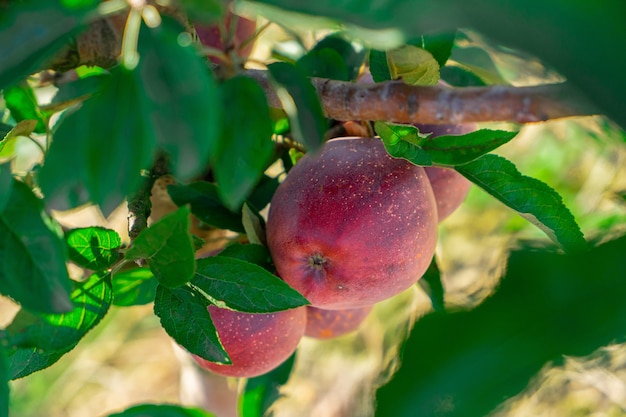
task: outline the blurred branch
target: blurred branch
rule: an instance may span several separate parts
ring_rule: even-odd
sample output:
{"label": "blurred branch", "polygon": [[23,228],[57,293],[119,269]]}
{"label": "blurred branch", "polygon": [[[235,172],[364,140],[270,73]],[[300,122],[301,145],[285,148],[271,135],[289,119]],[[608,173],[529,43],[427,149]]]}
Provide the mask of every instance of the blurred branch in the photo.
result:
{"label": "blurred branch", "polygon": [[[441,86],[410,86],[398,80],[375,84],[362,84],[317,78],[311,80],[319,95],[322,106],[327,117],[340,121],[359,120],[382,120],[399,123],[448,124],[493,121],[503,121],[521,123],[529,123],[576,116],[595,115],[601,113],[581,95],[577,93],[566,83],[553,84],[525,87],[498,85],[482,87],[453,88]],[[246,74],[257,80],[265,90],[271,107],[281,108],[280,102],[264,71],[260,70],[248,70]]]}

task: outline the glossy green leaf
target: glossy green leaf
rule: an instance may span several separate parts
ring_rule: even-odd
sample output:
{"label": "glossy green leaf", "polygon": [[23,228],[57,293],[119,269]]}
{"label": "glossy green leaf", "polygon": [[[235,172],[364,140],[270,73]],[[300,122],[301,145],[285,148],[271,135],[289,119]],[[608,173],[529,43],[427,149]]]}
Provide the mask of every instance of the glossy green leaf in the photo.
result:
{"label": "glossy green leaf", "polygon": [[4,347],[0,345],[0,417],[9,417],[9,396],[10,392],[8,384],[9,379],[10,379],[8,362],[5,354]]}
{"label": "glossy green leaf", "polygon": [[435,256],[427,270],[417,283],[420,288],[427,294],[431,301],[432,306],[435,311],[445,311],[445,291],[441,277],[441,272],[439,269]]}
{"label": "glossy green leaf", "polygon": [[38,177],[40,185],[49,205],[56,209],[69,209],[90,201],[100,206],[106,215],[122,203],[126,196],[141,184],[140,170],[149,168],[155,149],[155,142],[152,123],[143,117],[146,104],[144,94],[136,80],[139,74],[118,66],[104,83],[102,93],[85,101],[78,110],[66,113],[56,131],[52,143]]}
{"label": "glossy green leaf", "polygon": [[69,311],[72,307],[69,297],[71,285],[65,264],[66,260],[65,245],[55,224],[44,214],[41,202],[24,183],[14,180],[4,209],[0,214],[0,251],[2,258],[0,265],[0,293],[10,296],[24,307],[30,310],[49,313],[57,313]]}
{"label": "glossy green leaf", "polygon": [[129,306],[149,304],[155,300],[156,292],[158,281],[152,272],[149,268],[135,268],[130,270],[122,271],[115,273],[112,278],[113,298],[112,304],[118,306]]}
{"label": "glossy green leaf", "polygon": [[261,376],[250,378],[246,381],[245,389],[243,393],[239,398],[239,412],[241,417],[261,417],[265,416],[270,408],[281,395],[280,388],[288,382],[295,360],[295,354],[292,354],[288,359],[275,369]]}
{"label": "glossy green leaf", "polygon": [[481,157],[472,162],[454,168],[461,174],[503,203],[514,210],[524,218],[542,230],[552,240],[568,252],[576,252],[586,248],[586,241],[572,214],[563,203],[561,196],[554,190],[539,180],[522,175],[511,162],[499,156],[489,154]]}
{"label": "glossy green leaf", "polygon": [[255,264],[265,269],[270,270],[272,269],[271,256],[267,247],[257,244],[246,244],[234,243],[224,248],[219,254],[221,256],[239,259],[245,261]]}
{"label": "glossy green leaf", "polygon": [[222,229],[230,230],[241,233],[246,233],[242,224],[240,213],[236,213],[226,208],[223,204],[218,193],[218,188],[215,184],[203,181],[199,181],[184,185],[177,184],[168,186],[168,193],[176,205],[181,206],[187,204],[191,207],[191,213],[204,223]]}
{"label": "glossy green leaf", "polygon": [[309,151],[314,152],[321,146],[327,125],[316,91],[308,78],[293,65],[283,62],[278,62],[267,65],[272,82],[277,89],[277,93],[289,118],[292,131],[296,140],[301,141]]}
{"label": "glossy green leaf", "polygon": [[[209,154],[215,148],[221,114],[221,110],[216,84],[205,62],[199,55],[190,37],[180,23],[170,18],[164,17],[161,25],[155,28],[142,27],[138,44],[139,64],[134,73],[146,101],[145,113],[139,113],[142,122],[152,124],[157,143],[169,154],[174,175],[182,179],[189,179],[204,171],[209,160]],[[227,107],[229,114],[235,110]]]}
{"label": "glossy green leaf", "polygon": [[224,111],[220,139],[211,158],[211,164],[216,181],[219,185],[218,192],[225,205],[233,211],[240,207],[271,162],[274,152],[274,144],[271,139],[273,132],[273,126],[265,93],[258,83],[249,77],[237,76],[226,81],[220,85]]}
{"label": "glossy green leaf", "polygon": [[61,351],[65,352],[77,344],[88,331],[98,324],[108,311],[112,298],[112,291],[109,277],[105,275],[92,274],[85,282],[76,282],[74,290],[71,295],[73,310],[67,313],[59,314],[35,314],[25,310],[20,310],[12,323],[7,329],[9,336],[9,343],[15,347],[24,349],[35,348],[41,352]]}
{"label": "glossy green leaf", "polygon": [[160,318],[161,324],[167,333],[180,345],[191,353],[210,361],[221,363],[231,363],[230,359],[220,342],[217,332],[207,308],[210,302],[202,295],[186,286],[170,289],[160,285],[157,287],[154,308],[155,314]]}
{"label": "glossy green leaf", "polygon": [[84,228],[73,229],[67,232],[65,237],[68,248],[69,257],[71,261],[84,268],[96,271],[102,271],[111,267],[118,260],[118,251],[122,243],[120,237],[116,231],[100,227],[88,227]]}
{"label": "glossy green leaf", "polygon": [[461,27],[474,29],[508,47],[518,48],[536,56],[565,76],[570,83],[585,93],[610,117],[624,127],[626,126],[626,79],[623,75],[623,70],[626,66],[626,55],[617,53],[623,48],[623,41],[626,37],[626,27],[623,23],[626,12],[626,3],[621,0],[608,0],[591,7],[587,0],[553,0],[549,2],[537,0],[501,2],[497,0],[477,1],[457,0],[435,2],[423,0],[348,1],[339,3],[333,0],[306,2],[299,0],[257,0],[260,2],[292,11],[326,16],[373,29],[398,28],[410,39],[425,34],[449,32]]}
{"label": "glossy green leaf", "polygon": [[472,161],[489,152],[496,149],[514,138],[518,132],[514,132],[498,130],[481,129],[473,132],[462,135],[444,135],[435,137],[424,142],[421,146],[423,150],[427,152],[434,164],[445,166],[450,166],[461,165]]}
{"label": "glossy green leaf", "polygon": [[63,6],[61,0],[31,0],[12,3],[8,10],[0,15],[0,89],[19,82],[31,74],[43,69],[45,63],[57,54],[61,48],[69,44],[72,36],[78,33],[87,16],[94,11],[97,4],[93,3],[86,8],[81,8],[77,10],[69,10]]}
{"label": "glossy green leaf", "polygon": [[189,207],[185,206],[172,213],[166,215],[148,228],[143,230],[135,240],[132,245],[125,253],[125,259],[131,261],[146,260],[152,272],[161,284],[172,289],[182,285],[192,279],[195,268],[195,251],[193,241],[191,237],[189,219],[190,211]]}
{"label": "glossy green leaf", "polygon": [[0,213],[3,211],[9,199],[13,182],[13,177],[11,172],[11,168],[9,162],[4,164],[0,164]]}
{"label": "glossy green leaf", "polygon": [[261,267],[252,263],[239,259],[219,255],[212,257],[197,260],[197,270],[191,285],[198,288],[211,297],[233,310],[250,313],[266,313],[280,311],[309,304],[304,297],[279,278]]}
{"label": "glossy green leaf", "polygon": [[64,355],[75,347],[74,345],[65,350],[43,351],[37,348],[20,348],[10,354],[9,361],[9,372],[11,380],[22,378],[51,366],[64,356]]}
{"label": "glossy green leaf", "polygon": [[126,410],[119,413],[111,414],[108,417],[216,417],[214,414],[206,412],[200,409],[196,408],[185,407],[177,405],[161,404],[144,404],[131,407]]}
{"label": "glossy green leaf", "polygon": [[14,120],[18,122],[25,120],[36,120],[35,133],[45,133],[47,123],[44,117],[40,112],[37,100],[31,87],[25,82],[3,89],[2,94],[4,98],[6,106]]}
{"label": "glossy green leaf", "polygon": [[405,345],[401,366],[391,381],[376,392],[377,416],[394,416],[483,417],[505,400],[521,392],[537,372],[546,365],[563,360],[564,356],[584,356],[607,344],[625,342],[626,307],[623,301],[626,296],[626,280],[617,271],[626,271],[626,236],[582,254],[565,255],[531,249],[517,250],[510,255],[504,279],[495,294],[473,310],[430,314],[416,322]]}
{"label": "glossy green leaf", "polygon": [[418,130],[414,126],[388,123],[377,121],[374,126],[377,134],[379,135],[388,153],[395,158],[403,158],[417,165],[424,166],[428,166],[432,165],[432,160],[429,154],[422,149],[422,145],[428,140],[425,136],[420,135]]}

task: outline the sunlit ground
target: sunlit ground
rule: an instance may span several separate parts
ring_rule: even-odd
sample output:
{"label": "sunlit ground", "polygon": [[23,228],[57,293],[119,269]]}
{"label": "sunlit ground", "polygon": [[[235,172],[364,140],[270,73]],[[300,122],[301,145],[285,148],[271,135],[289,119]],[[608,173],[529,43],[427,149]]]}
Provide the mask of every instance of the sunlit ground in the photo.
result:
{"label": "sunlit ground", "polygon": [[[111,310],[105,320],[72,351],[52,367],[11,384],[12,396],[11,412],[13,417],[98,417],[143,402],[170,402],[226,409],[219,417],[233,416],[234,403],[216,405],[218,400],[228,403],[238,386],[236,381],[203,377],[174,346],[161,328],[150,306]],[[284,388],[284,398],[275,405],[276,416],[321,416],[330,417],[367,416],[373,413],[373,388],[386,379],[398,362],[398,343],[410,326],[410,318],[418,318],[431,310],[429,299],[416,287],[376,307],[359,332],[331,341],[302,340],[291,381]],[[495,152],[514,162],[523,173],[544,180],[561,194],[589,239],[624,230],[626,223],[626,209],[617,194],[626,190],[626,149],[622,135],[602,120],[589,118],[581,122],[561,121],[525,128],[517,139]],[[441,225],[438,252],[441,261],[448,305],[472,307],[491,293],[497,283],[508,249],[519,240],[546,239],[542,233],[480,190],[472,189],[465,204]],[[567,358],[562,365],[547,367],[533,379],[525,391],[503,404],[493,415],[499,417],[546,416],[618,416],[626,414],[626,350],[623,345],[603,347],[587,358]],[[123,231],[123,213],[111,225]],[[11,308],[5,301],[0,304],[0,313],[8,314]]]}

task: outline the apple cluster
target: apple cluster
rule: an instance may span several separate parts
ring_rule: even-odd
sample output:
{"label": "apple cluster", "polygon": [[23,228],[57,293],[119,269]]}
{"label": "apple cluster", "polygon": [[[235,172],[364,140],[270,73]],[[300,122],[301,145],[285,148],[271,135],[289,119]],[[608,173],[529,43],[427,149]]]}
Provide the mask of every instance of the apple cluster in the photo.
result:
{"label": "apple cluster", "polygon": [[[303,336],[325,339],[334,338],[356,330],[368,315],[376,303],[398,294],[417,282],[428,268],[435,251],[438,223],[459,206],[468,191],[469,183],[453,170],[442,168],[424,168],[388,155],[379,138],[348,137],[329,140],[318,153],[305,155],[292,169],[278,188],[271,202],[267,223],[267,242],[278,276],[308,299],[312,305],[269,314],[251,314],[210,306],[209,311],[224,347],[233,362],[229,365],[218,364],[194,357],[201,366],[213,372],[226,376],[249,377],[260,375],[274,369],[292,354]],[[462,128],[423,126],[422,130],[439,130],[435,134],[460,134]]]}

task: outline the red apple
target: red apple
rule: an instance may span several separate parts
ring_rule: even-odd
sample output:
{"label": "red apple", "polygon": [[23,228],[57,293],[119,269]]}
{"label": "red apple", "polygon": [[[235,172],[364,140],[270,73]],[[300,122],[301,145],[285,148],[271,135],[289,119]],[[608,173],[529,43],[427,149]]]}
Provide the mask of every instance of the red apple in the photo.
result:
{"label": "red apple", "polygon": [[214,323],[221,341],[232,362],[228,365],[211,362],[193,355],[195,361],[202,367],[213,372],[224,376],[241,377],[254,377],[268,372],[277,367],[287,359],[295,351],[300,340],[303,336],[306,323],[306,311],[304,307],[267,314],[255,314],[238,312],[215,306],[209,306],[208,310]]}
{"label": "red apple", "polygon": [[328,310],[307,306],[307,320],[305,332],[305,336],[321,339],[329,339],[341,336],[356,330],[370,313],[372,306],[367,306],[353,309],[337,310]]}
{"label": "red apple", "polygon": [[426,270],[434,253],[437,235],[437,214],[431,186],[423,169],[404,160],[390,157],[379,138],[341,138],[328,141],[318,153],[305,155],[291,170],[286,179],[278,188],[271,202],[267,224],[267,243],[279,276],[308,299],[314,307],[329,309],[347,309],[371,305],[401,292],[416,282]]}

